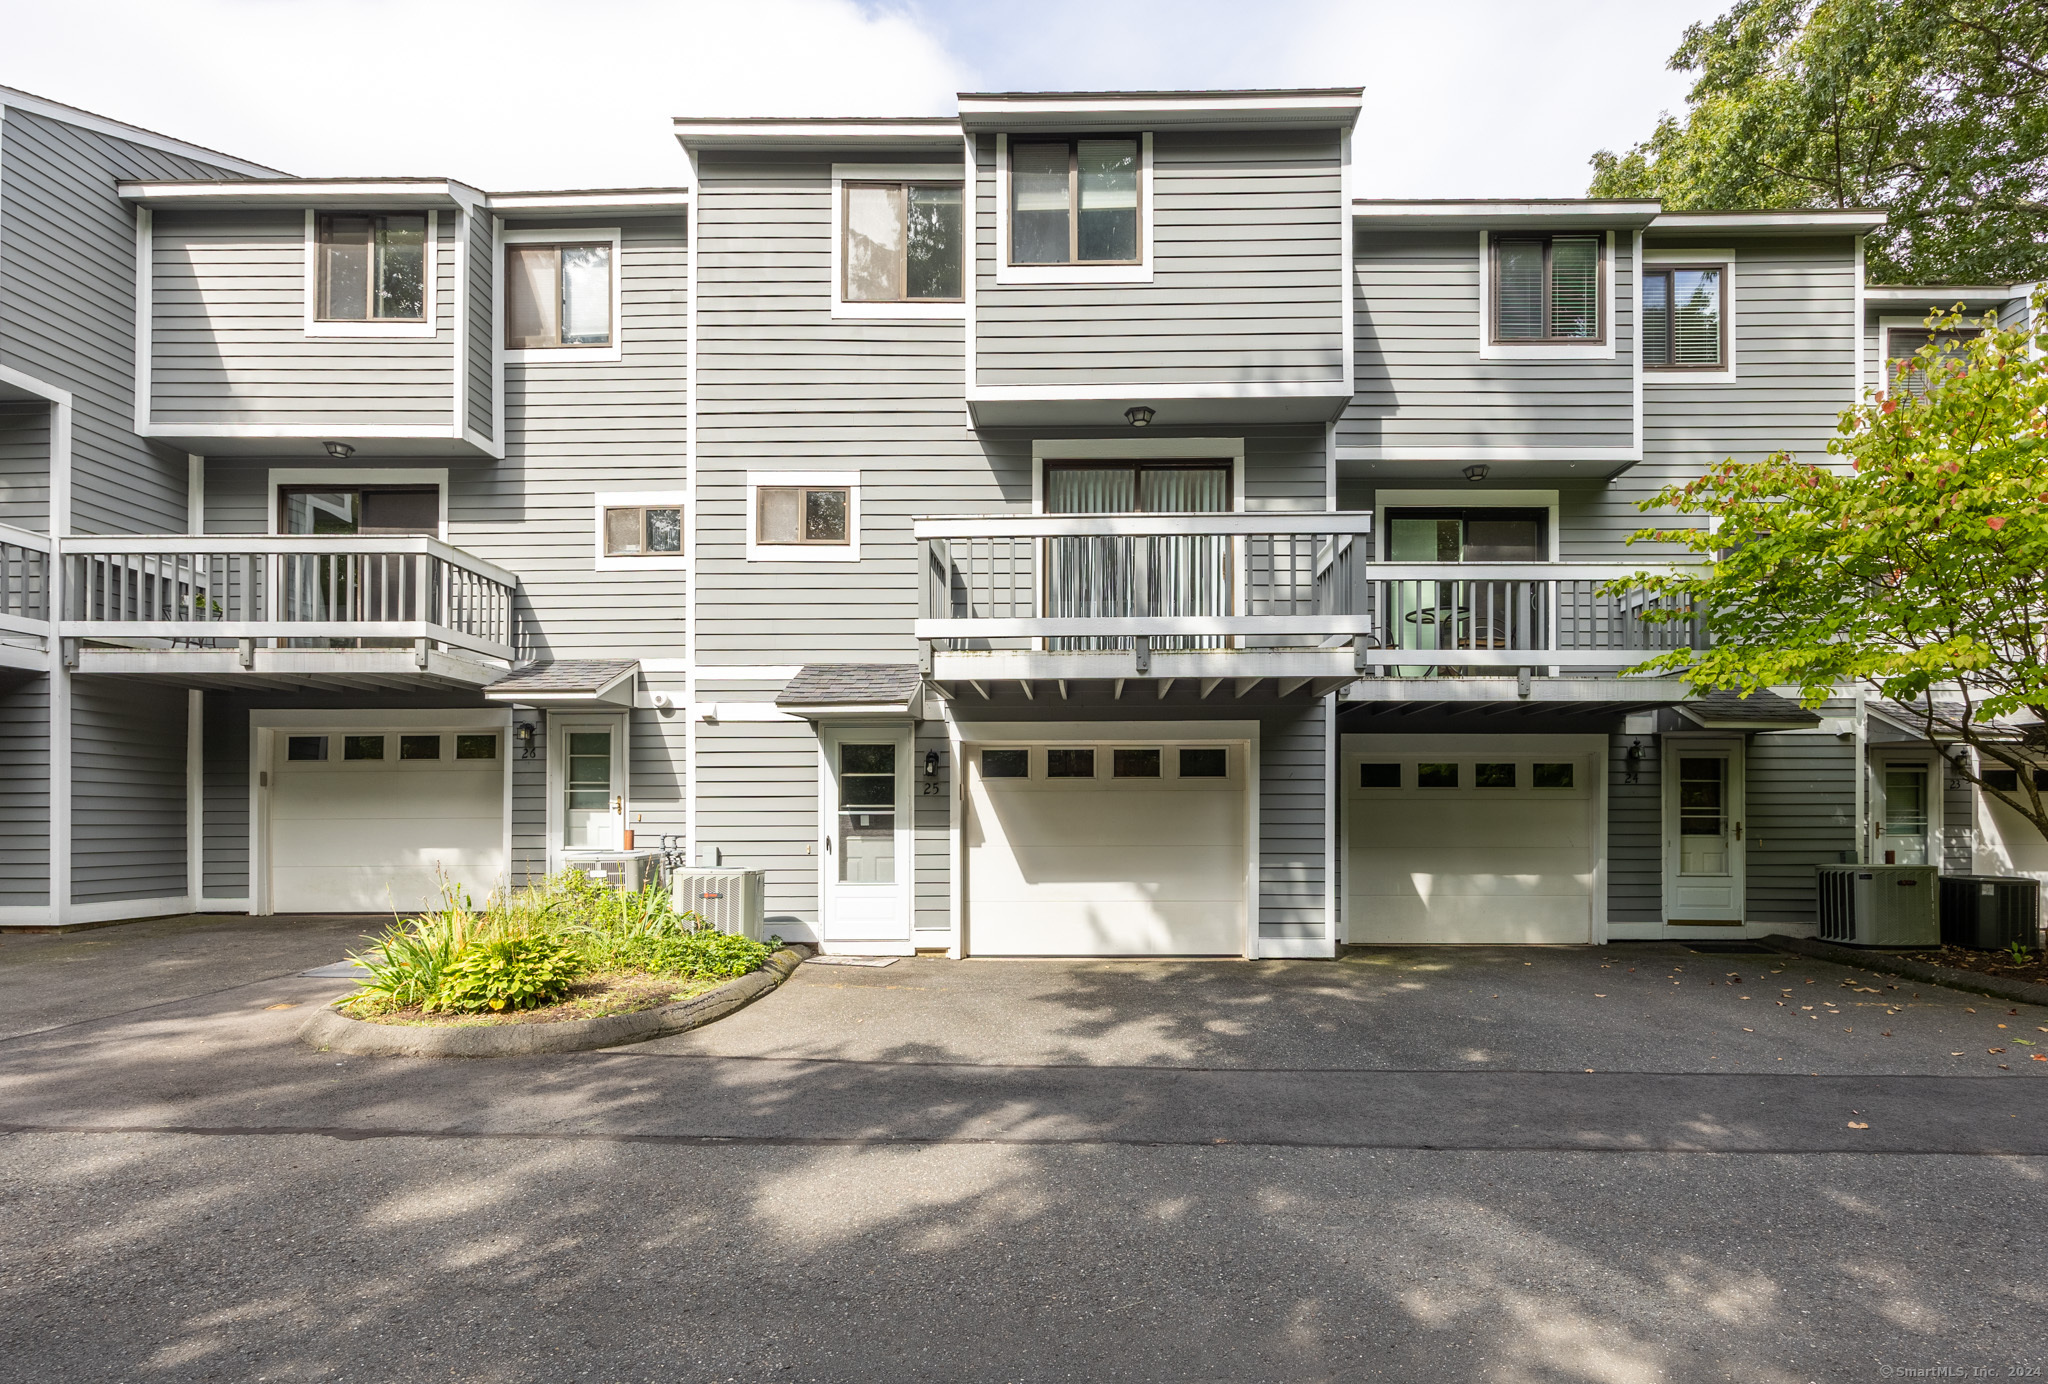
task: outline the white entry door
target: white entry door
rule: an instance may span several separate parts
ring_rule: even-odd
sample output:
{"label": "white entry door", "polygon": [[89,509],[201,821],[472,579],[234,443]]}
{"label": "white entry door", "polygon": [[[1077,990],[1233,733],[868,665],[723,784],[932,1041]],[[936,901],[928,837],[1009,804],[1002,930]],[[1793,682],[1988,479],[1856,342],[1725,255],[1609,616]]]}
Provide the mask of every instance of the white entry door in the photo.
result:
{"label": "white entry door", "polygon": [[622,848],[627,796],[627,731],[623,717],[550,717],[550,814],[558,851],[613,851]]}
{"label": "white entry door", "polygon": [[1928,763],[1921,761],[1887,761],[1882,764],[1879,833],[1872,859],[1876,864],[1919,865],[1938,863],[1931,848],[1935,835],[1933,784],[1937,782]]}
{"label": "white entry door", "polygon": [[1745,768],[1741,741],[1707,742],[1673,739],[1666,741],[1664,760],[1664,903],[1667,923],[1740,923],[1744,920],[1745,888],[1743,828]]}
{"label": "white entry door", "polygon": [[911,731],[886,728],[821,730],[822,768],[821,830],[823,941],[836,949],[906,952],[910,950],[912,872],[909,794]]}

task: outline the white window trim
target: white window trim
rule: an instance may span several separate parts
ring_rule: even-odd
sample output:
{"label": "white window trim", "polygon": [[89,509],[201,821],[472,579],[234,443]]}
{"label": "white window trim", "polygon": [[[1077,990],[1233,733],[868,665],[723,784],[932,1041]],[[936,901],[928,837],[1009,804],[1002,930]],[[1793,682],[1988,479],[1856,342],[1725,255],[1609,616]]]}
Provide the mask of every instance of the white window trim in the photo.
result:
{"label": "white window trim", "polygon": [[[1605,341],[1600,345],[1558,343],[1496,344],[1492,339],[1491,237],[1501,233],[1513,234],[1511,228],[1495,228],[1478,231],[1478,312],[1477,339],[1480,359],[1490,360],[1564,361],[1616,359],[1619,334],[1615,320],[1615,282],[1616,240],[1613,230],[1605,230],[1602,263],[1602,301],[1608,320],[1603,324]],[[1542,229],[1545,234],[1583,234],[1575,231]]]}
{"label": "white window trim", "polygon": [[274,468],[268,471],[266,533],[278,537],[278,493],[282,486],[330,485],[349,488],[384,485],[434,485],[438,492],[438,521],[436,537],[448,541],[448,468],[323,468]]}
{"label": "white window trim", "polygon": [[521,244],[609,243],[611,252],[610,261],[612,342],[609,347],[576,347],[518,348],[503,347],[505,315],[502,308],[497,317],[496,335],[508,363],[616,363],[622,360],[624,328],[622,282],[623,278],[622,233],[619,227],[504,231],[496,252],[499,259],[492,272],[500,279],[504,278],[505,247]]}
{"label": "white window trim", "polygon": [[[304,213],[304,331],[307,336],[349,338],[389,338],[435,339],[439,326],[439,210],[428,208],[424,271],[425,289],[424,322],[384,321],[341,322],[317,320],[318,270],[317,212],[309,207]],[[364,214],[399,214],[403,212],[381,213],[367,208]]]}
{"label": "white window trim", "polygon": [[[1140,134],[1140,180],[1141,260],[1135,265],[1012,265],[1008,262],[1010,185],[1007,133],[996,135],[995,279],[998,284],[1132,284],[1153,282],[1155,228],[1153,134],[1148,131]],[[1045,132],[1050,139],[1057,132]]]}
{"label": "white window trim", "polygon": [[[593,539],[594,571],[680,571],[687,570],[690,530],[687,492],[680,490],[599,492],[593,496]],[[605,546],[604,516],[607,507],[673,507],[682,512],[684,551],[675,554],[653,555],[608,555]]]}
{"label": "white window trim", "polygon": [[1376,537],[1387,532],[1387,512],[1389,508],[1541,508],[1547,510],[1548,561],[1559,562],[1559,492],[1555,490],[1522,489],[1516,490],[1479,489],[1475,487],[1467,490],[1439,489],[1378,489],[1374,497],[1374,533]]}
{"label": "white window trim", "polygon": [[1723,276],[1722,303],[1726,357],[1720,370],[1643,365],[1645,384],[1660,386],[1679,386],[1701,383],[1732,383],[1737,381],[1739,328],[1737,255],[1733,248],[1686,249],[1644,249],[1637,275],[1636,311],[1638,323],[1642,324],[1644,271],[1662,265],[1721,267]]}
{"label": "white window trim", "polygon": [[[745,528],[745,560],[752,562],[854,562],[860,559],[860,484],[858,472],[763,471],[747,473]],[[842,487],[848,490],[848,540],[846,544],[763,544],[756,542],[758,491],[764,487],[773,488],[787,486]]]}
{"label": "white window trim", "polygon": [[[840,320],[965,320],[967,313],[965,293],[968,280],[974,271],[973,192],[963,164],[833,164],[831,174],[831,240],[830,245],[831,317]],[[965,237],[962,270],[963,300],[956,302],[849,302],[844,298],[843,261],[845,182],[911,183],[916,182],[957,182],[963,186],[963,233]]]}

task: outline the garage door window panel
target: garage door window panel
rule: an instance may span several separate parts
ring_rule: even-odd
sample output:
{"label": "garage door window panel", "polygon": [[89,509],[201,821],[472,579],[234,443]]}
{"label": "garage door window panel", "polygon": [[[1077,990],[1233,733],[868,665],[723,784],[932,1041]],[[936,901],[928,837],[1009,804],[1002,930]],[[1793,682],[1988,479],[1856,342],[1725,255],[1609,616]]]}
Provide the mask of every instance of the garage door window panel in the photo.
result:
{"label": "garage door window panel", "polygon": [[328,758],[328,736],[292,736],[287,739],[287,761],[325,762]]}
{"label": "garage door window panel", "polygon": [[1112,750],[1112,778],[1122,780],[1159,780],[1162,776],[1162,751],[1157,748],[1135,748],[1117,747]]}
{"label": "garage door window panel", "polygon": [[1460,765],[1455,762],[1422,762],[1417,765],[1417,787],[1424,789],[1457,789],[1460,785]]}
{"label": "garage door window panel", "polygon": [[1514,762],[1479,761],[1474,766],[1474,786],[1483,789],[1515,789],[1518,781],[1517,766]]}
{"label": "garage door window panel", "polygon": [[1091,748],[1053,748],[1047,750],[1047,778],[1052,779],[1093,779],[1095,775],[1095,750]]}
{"label": "garage door window panel", "polygon": [[1181,779],[1220,779],[1229,777],[1229,751],[1223,747],[1184,747],[1178,751],[1178,774]]}

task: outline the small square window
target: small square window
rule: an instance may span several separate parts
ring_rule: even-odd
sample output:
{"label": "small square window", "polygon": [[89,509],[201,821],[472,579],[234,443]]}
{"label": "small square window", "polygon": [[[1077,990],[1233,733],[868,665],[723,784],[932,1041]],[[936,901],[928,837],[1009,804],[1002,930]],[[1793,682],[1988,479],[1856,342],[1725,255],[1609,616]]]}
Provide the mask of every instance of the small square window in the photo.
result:
{"label": "small square window", "polygon": [[1980,770],[1980,776],[1986,788],[2009,793],[2017,792],[2019,787],[2017,771],[2010,769],[1987,769]]}
{"label": "small square window", "polygon": [[1517,781],[1517,765],[1512,762],[1480,762],[1475,765],[1475,786],[1482,788],[1515,788]]}
{"label": "small square window", "polygon": [[1047,778],[1091,779],[1095,777],[1095,752],[1093,748],[1057,748],[1047,750]]}
{"label": "small square window", "polygon": [[612,246],[608,243],[548,245],[515,244],[506,247],[505,297],[506,347],[514,350],[607,347],[613,345],[612,300]]}
{"label": "small square window", "polygon": [[1492,339],[1498,343],[1604,342],[1604,239],[1598,235],[1578,234],[1510,234],[1493,237],[1491,248],[1492,288]]}
{"label": "small square window", "polygon": [[455,759],[460,760],[493,760],[497,758],[499,738],[496,734],[465,734],[456,736],[456,748]]}
{"label": "small square window", "polygon": [[344,737],[344,759],[349,761],[364,760],[382,760],[384,756],[384,745],[385,737],[381,735],[349,735]]}
{"label": "small square window", "polygon": [[683,552],[681,508],[674,506],[607,506],[604,512],[605,551],[607,556],[675,556]]}
{"label": "small square window", "polygon": [[287,761],[326,761],[328,757],[328,737],[323,736],[291,736],[287,738]]}
{"label": "small square window", "polygon": [[403,761],[410,760],[437,760],[441,757],[440,748],[440,736],[436,734],[413,734],[399,736],[399,759]]}
{"label": "small square window", "polygon": [[984,779],[1024,779],[1029,777],[1029,750],[1020,748],[1003,748],[981,750],[981,771]]}
{"label": "small square window", "polygon": [[1455,788],[1459,786],[1459,765],[1454,762],[1436,762],[1432,763],[1418,763],[1417,768],[1417,786],[1421,788]]}
{"label": "small square window", "polygon": [[1556,763],[1537,763],[1531,766],[1533,786],[1540,789],[1571,789],[1574,785],[1574,765],[1569,762]]}
{"label": "small square window", "polygon": [[317,320],[351,322],[396,321],[426,321],[428,216],[418,213],[389,215],[333,214],[316,218],[317,263]]}
{"label": "small square window", "polygon": [[1360,784],[1361,788],[1397,789],[1402,786],[1401,764],[1397,762],[1367,762],[1360,765]]}
{"label": "small square window", "polygon": [[1096,137],[1060,139],[1020,139],[1010,145],[1011,182],[1009,262],[1014,265],[1125,264],[1142,261],[1142,144],[1137,136]]}
{"label": "small square window", "polygon": [[1228,776],[1228,750],[1223,747],[1187,747],[1179,750],[1179,776],[1184,779],[1191,778],[1224,778]]}
{"label": "small square window", "polygon": [[786,546],[811,545],[845,545],[849,543],[850,487],[766,487],[758,489],[756,504],[756,543],[763,545]]}
{"label": "small square window", "polygon": [[1155,748],[1115,748],[1112,753],[1112,776],[1119,779],[1132,778],[1144,778],[1154,779],[1162,777],[1162,755],[1160,750]]}
{"label": "small square window", "polygon": [[842,244],[843,300],[848,303],[961,301],[964,272],[965,214],[964,187],[959,183],[847,183],[844,188],[844,238]]}

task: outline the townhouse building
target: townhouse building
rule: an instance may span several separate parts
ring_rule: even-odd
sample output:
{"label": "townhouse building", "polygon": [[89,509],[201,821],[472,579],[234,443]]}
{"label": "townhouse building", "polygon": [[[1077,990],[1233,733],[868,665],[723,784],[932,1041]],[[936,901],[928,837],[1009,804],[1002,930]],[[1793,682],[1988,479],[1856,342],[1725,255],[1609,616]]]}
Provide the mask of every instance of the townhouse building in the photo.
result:
{"label": "townhouse building", "polygon": [[[1653,202],[1370,200],[1353,157],[1358,90],[962,95],[956,116],[894,120],[678,119],[675,187],[502,194],[443,179],[300,179],[10,91],[0,100],[0,923],[74,924],[181,911],[401,911],[573,866],[631,871],[670,837],[696,866],[763,870],[769,929],[839,951],[1325,957],[1347,942],[1586,942],[1811,928],[1815,866],[1885,851],[2029,870],[1928,746],[1871,716],[1853,690],[1812,714],[1774,695],[1706,697],[1623,671],[1697,635],[1602,589],[1661,555],[1627,547],[1643,498],[1728,456],[1823,455],[1839,414],[1911,347],[1930,290],[1867,290],[1860,241],[1882,221],[1868,212],[1672,214]],[[2020,288],[1976,288],[1971,302],[2021,311]]]}

